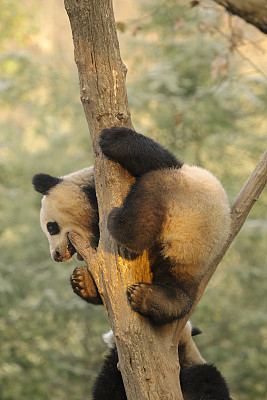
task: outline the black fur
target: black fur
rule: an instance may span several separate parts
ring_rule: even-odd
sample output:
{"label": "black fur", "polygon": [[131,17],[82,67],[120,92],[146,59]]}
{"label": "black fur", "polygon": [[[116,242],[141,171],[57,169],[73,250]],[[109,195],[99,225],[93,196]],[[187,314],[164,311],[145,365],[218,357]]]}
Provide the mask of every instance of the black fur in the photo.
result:
{"label": "black fur", "polygon": [[99,144],[104,155],[111,160],[119,163],[135,177],[139,177],[150,171],[155,170],[169,168],[179,168],[184,164],[173,155],[173,154],[151,139],[135,132],[130,129],[123,127],[111,127],[113,128],[103,130],[100,135]]}
{"label": "black fur", "polygon": [[191,335],[194,336],[196,336],[203,333],[202,332],[198,327],[192,327]]}
{"label": "black fur", "polygon": [[92,391],[92,400],[127,400],[126,393],[125,391],[121,374],[117,367],[118,361],[118,356],[116,348],[112,348],[109,353],[106,357],[104,361],[100,372],[94,383]]}
{"label": "black fur", "polygon": [[146,185],[145,177],[136,180],[125,199],[121,208],[113,208],[109,214],[107,226],[111,234],[115,240],[130,250],[138,254],[140,254],[146,249],[152,246],[160,232],[166,214],[161,195],[159,194],[155,196],[158,191],[158,187],[156,183],[150,186]]}
{"label": "black fur", "polygon": [[58,184],[63,181],[63,179],[55,177],[52,176],[47,174],[41,173],[35,175],[32,179],[32,183],[36,191],[44,195],[47,195],[51,189],[52,188]]}
{"label": "black fur", "polygon": [[[181,368],[180,376],[181,388],[185,400],[231,400],[226,382],[218,370],[213,365],[207,364],[202,364],[189,367]],[[105,359],[100,372],[94,384],[92,394],[92,400],[127,400],[122,378],[121,374],[117,367],[118,361],[118,356],[116,348],[113,348]]]}
{"label": "black fur", "polygon": [[187,293],[182,285],[177,284],[170,273],[168,279],[165,275],[163,282],[159,283],[159,282],[151,284],[142,282],[132,285],[127,288],[127,294],[128,300],[133,310],[148,318],[152,324],[159,326],[172,322],[179,317],[182,318],[188,313],[193,305],[193,296],[191,296]]}
{"label": "black fur", "polygon": [[182,368],[180,375],[180,382],[183,394],[185,400],[231,400],[231,399],[227,385],[224,379],[221,374],[215,366],[208,364],[203,364],[201,365],[194,365],[190,367]]}
{"label": "black fur", "polygon": [[174,321],[177,317],[182,318],[189,312],[193,304],[197,290],[198,282],[187,276],[179,276],[179,270],[174,269],[170,259],[162,257],[162,247],[157,244],[152,247],[149,251],[150,268],[153,275],[152,284],[146,283],[138,283],[127,288],[127,293],[128,299],[133,309],[142,315],[148,317],[153,324],[158,325],[162,325]]}
{"label": "black fur", "polygon": [[90,244],[92,248],[96,249],[98,246],[100,236],[99,227],[99,219],[98,206],[95,188],[91,186],[88,186],[83,188],[83,190],[87,196],[88,199],[91,205],[91,206],[95,213],[95,218],[93,218],[92,223],[91,229],[93,236]]}

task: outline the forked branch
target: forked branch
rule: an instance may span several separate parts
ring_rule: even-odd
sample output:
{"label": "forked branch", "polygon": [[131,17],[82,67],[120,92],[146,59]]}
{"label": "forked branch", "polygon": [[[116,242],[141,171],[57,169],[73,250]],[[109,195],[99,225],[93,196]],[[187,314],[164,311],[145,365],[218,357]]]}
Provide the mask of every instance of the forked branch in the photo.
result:
{"label": "forked branch", "polygon": [[217,3],[221,5],[230,13],[234,15],[238,15],[238,16],[256,27],[264,33],[267,33],[267,5],[266,0],[213,0]]}

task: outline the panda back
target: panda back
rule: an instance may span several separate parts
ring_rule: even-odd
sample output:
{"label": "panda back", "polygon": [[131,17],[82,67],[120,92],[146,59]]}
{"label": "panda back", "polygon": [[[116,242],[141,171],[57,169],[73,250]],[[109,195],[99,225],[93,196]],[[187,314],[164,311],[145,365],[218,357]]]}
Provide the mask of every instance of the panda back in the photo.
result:
{"label": "panda back", "polygon": [[174,260],[181,264],[195,264],[202,265],[207,263],[217,255],[229,236],[230,228],[230,210],[226,194],[220,182],[207,170],[197,167],[184,164],[181,169],[177,169],[156,171],[157,177],[163,184],[161,189],[166,212],[165,221],[162,228],[161,238],[164,256]]}

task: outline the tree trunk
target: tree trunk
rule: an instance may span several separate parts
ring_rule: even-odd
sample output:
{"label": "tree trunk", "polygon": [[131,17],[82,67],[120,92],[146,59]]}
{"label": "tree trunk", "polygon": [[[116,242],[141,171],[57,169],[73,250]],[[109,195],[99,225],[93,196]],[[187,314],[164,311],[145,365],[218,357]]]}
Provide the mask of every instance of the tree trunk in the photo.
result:
{"label": "tree trunk", "polygon": [[267,0],[213,0],[217,3],[221,5],[228,11],[233,15],[237,15],[243,19],[247,22],[255,26],[260,30],[265,33],[267,33]]}
{"label": "tree trunk", "polygon": [[87,244],[72,236],[75,245],[86,261],[102,296],[115,337],[119,356],[119,365],[123,378],[128,400],[156,399],[168,399],[183,400],[179,383],[179,367],[177,354],[179,331],[175,323],[157,330],[152,327],[146,319],[131,311],[126,299],[126,287],[139,281],[152,282],[146,253],[136,261],[128,261],[118,255],[117,246],[108,233],[106,227],[106,218],[111,208],[121,204],[133,179],[129,174],[118,166],[104,159],[98,146],[98,135],[103,128],[122,125],[131,127],[131,122],[126,93],[126,68],[121,61],[111,0],[65,0],[65,5],[71,24],[75,53],[75,59],[79,74],[81,98],[89,127],[95,156],[95,178],[100,217],[100,243],[96,254],[92,254]]}
{"label": "tree trunk", "polygon": [[[93,253],[89,245],[76,235],[70,236],[76,248],[86,261],[98,287],[108,314],[110,324],[115,335],[119,358],[119,367],[121,371],[128,400],[152,399],[157,400],[168,399],[183,400],[179,382],[179,366],[177,352],[180,335],[189,317],[157,329],[152,326],[146,319],[131,311],[126,299],[126,287],[140,281],[151,282],[148,259],[146,252],[135,261],[129,261],[119,256],[117,246],[106,230],[106,218],[112,207],[120,205],[134,179],[116,164],[103,158],[98,145],[98,135],[103,128],[122,125],[132,127],[126,92],[126,68],[121,61],[111,0],[65,0],[65,5],[71,24],[75,53],[75,59],[79,74],[81,98],[89,127],[95,156],[95,179],[100,218],[100,241],[97,253]],[[201,297],[207,284],[219,262],[219,258],[210,268],[208,274],[204,277],[199,289],[195,306]],[[266,155],[263,162],[266,184]]]}

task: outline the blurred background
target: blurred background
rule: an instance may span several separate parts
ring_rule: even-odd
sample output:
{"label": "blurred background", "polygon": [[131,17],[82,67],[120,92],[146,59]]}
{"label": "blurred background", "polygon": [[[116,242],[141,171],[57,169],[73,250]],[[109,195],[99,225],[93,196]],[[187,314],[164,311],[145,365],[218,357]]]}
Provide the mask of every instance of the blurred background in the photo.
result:
{"label": "blurred background", "polygon": [[[0,400],[7,400],[82,400],[89,399],[90,388],[106,351],[101,335],[109,329],[105,309],[88,305],[73,294],[68,279],[78,261],[57,265],[50,257],[48,243],[39,225],[40,195],[32,190],[31,177],[40,171],[60,176],[92,164],[93,160],[89,133],[79,96],[79,87],[70,28],[62,0],[39,2],[32,0],[2,0],[0,6],[0,296]],[[135,129],[161,142],[188,163],[197,164],[211,170],[222,181],[232,203],[267,146],[267,36],[235,17],[229,18],[223,10],[210,1],[203,1],[200,7],[189,7],[189,2],[181,0],[116,0],[114,4],[122,57],[128,69],[128,95]],[[192,323],[202,329],[204,333],[195,339],[207,362],[215,363],[227,380],[234,400],[262,400],[266,398],[267,340],[266,288],[267,284],[267,193],[266,188],[253,208],[245,225],[218,268],[192,318]]]}

